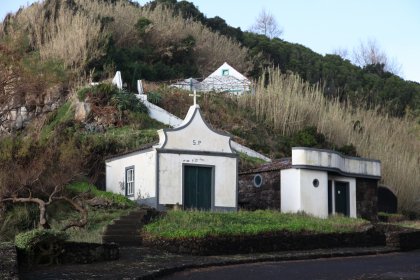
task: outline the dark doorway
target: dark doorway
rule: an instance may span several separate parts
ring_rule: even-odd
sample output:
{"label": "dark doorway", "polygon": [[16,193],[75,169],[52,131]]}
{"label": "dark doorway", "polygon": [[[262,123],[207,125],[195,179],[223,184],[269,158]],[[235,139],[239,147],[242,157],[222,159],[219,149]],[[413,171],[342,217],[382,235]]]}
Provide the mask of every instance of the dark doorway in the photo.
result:
{"label": "dark doorway", "polygon": [[212,179],[212,167],[190,166],[185,165],[184,168],[184,209],[194,209],[207,210],[211,209],[211,201]]}
{"label": "dark doorway", "polygon": [[332,210],[333,206],[332,208],[332,181],[330,180],[328,180],[328,214],[331,215],[333,211]]}
{"label": "dark doorway", "polygon": [[348,217],[350,213],[349,208],[349,183],[347,182],[342,182],[336,181],[335,184],[335,213],[340,213]]}

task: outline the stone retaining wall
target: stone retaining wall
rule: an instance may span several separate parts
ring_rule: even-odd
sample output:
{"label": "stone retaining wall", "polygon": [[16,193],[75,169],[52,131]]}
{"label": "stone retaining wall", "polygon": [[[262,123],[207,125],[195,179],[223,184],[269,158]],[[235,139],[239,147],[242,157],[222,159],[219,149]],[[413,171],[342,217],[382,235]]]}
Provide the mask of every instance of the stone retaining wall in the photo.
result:
{"label": "stone retaining wall", "polygon": [[17,255],[15,245],[12,243],[0,243],[0,279],[5,280],[17,280],[19,279],[18,274],[17,259]]}
{"label": "stone retaining wall", "polygon": [[237,236],[217,237],[177,239],[173,240],[152,238],[144,236],[143,241],[143,245],[162,249],[174,253],[202,255],[236,254],[243,253],[268,252],[294,250],[307,250],[323,248],[352,247],[358,247],[381,246],[385,245],[385,233],[372,229],[363,232],[318,234],[281,232],[264,234],[253,236]]}
{"label": "stone retaining wall", "polygon": [[386,245],[390,247],[400,248],[403,251],[413,250],[420,249],[420,230],[412,228],[397,226],[399,225],[387,224],[380,224],[382,223],[376,225],[377,230],[384,232],[386,237]]}
{"label": "stone retaining wall", "polygon": [[401,232],[399,235],[399,245],[401,250],[406,251],[411,250],[420,249],[420,231],[416,230],[418,231],[411,231]]}
{"label": "stone retaining wall", "polygon": [[[61,245],[59,253],[57,256],[51,255],[51,262],[46,262],[38,263],[33,261],[31,257],[26,254],[24,250],[17,250],[17,253],[19,265],[19,269],[28,270],[39,265],[49,264],[85,264],[104,261],[111,261],[119,259],[119,248],[117,244],[111,243],[100,244],[98,243],[70,242],[66,242]],[[47,259],[41,259],[44,260],[50,261]],[[0,277],[1,280],[4,279]]]}
{"label": "stone retaining wall", "polygon": [[119,259],[119,249],[118,245],[113,243],[105,244],[74,242],[66,242],[64,245],[64,251],[60,258],[60,262],[64,264],[74,264],[76,263],[81,264],[97,262],[102,261],[108,261],[115,260]]}

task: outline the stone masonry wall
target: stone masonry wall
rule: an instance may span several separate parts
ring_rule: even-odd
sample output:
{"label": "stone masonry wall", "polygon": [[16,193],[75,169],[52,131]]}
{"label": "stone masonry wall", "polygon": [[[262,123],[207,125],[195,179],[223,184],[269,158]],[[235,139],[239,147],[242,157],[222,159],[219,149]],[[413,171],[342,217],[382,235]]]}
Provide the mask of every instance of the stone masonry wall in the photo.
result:
{"label": "stone masonry wall", "polygon": [[377,198],[378,180],[372,179],[356,178],[356,204],[357,216],[365,219],[373,221],[377,221]]}
{"label": "stone masonry wall", "polygon": [[94,243],[72,242],[66,242],[64,245],[64,249],[62,254],[60,258],[61,263],[68,264],[74,264],[76,263],[83,264],[104,261],[110,261],[119,259],[119,248],[117,244],[112,243],[98,244]]}
{"label": "stone masonry wall", "polygon": [[19,279],[18,274],[17,259],[17,255],[15,245],[12,243],[0,243],[0,279],[5,280],[15,280]]}
{"label": "stone masonry wall", "polygon": [[294,250],[309,250],[323,248],[354,247],[384,246],[386,241],[385,234],[372,228],[360,232],[338,233],[319,233],[321,234],[307,233],[275,232],[264,234],[245,236],[212,236],[204,238],[171,239],[143,237],[143,246],[153,247],[179,254],[211,255],[249,253],[262,252],[270,252]]}
{"label": "stone masonry wall", "polygon": [[[280,210],[280,173],[279,169],[274,171],[268,171],[257,173],[239,174],[239,193],[238,206],[244,209],[252,210],[261,209],[273,209]],[[253,182],[254,178],[257,174],[261,175],[262,179],[262,183],[260,187],[256,187]]]}

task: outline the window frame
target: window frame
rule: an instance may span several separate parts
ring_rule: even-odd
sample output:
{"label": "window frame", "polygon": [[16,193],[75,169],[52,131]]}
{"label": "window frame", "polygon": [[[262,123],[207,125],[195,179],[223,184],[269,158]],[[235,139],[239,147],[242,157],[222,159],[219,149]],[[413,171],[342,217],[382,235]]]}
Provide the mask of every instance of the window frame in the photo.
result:
{"label": "window frame", "polygon": [[[129,166],[125,168],[125,196],[129,197],[133,197],[135,192],[135,171],[134,164],[133,166]],[[129,181],[129,177],[131,171],[132,178],[130,178],[131,180]]]}

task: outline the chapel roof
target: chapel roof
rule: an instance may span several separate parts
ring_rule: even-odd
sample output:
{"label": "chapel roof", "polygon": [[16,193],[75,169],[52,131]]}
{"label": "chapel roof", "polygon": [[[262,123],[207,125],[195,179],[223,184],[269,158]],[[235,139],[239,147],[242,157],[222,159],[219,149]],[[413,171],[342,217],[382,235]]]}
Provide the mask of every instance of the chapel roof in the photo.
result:
{"label": "chapel roof", "polygon": [[153,146],[157,145],[158,143],[158,141],[153,141],[155,142],[145,144],[135,149],[128,150],[121,153],[115,154],[117,155],[112,155],[105,158],[106,161],[121,157],[121,156],[125,156],[134,153],[146,150],[153,148]]}
{"label": "chapel roof", "polygon": [[239,174],[248,174],[266,172],[288,169],[292,167],[292,162],[291,158],[282,158],[280,159],[275,159],[268,163],[265,163],[261,165],[256,168],[251,169],[239,172]]}

